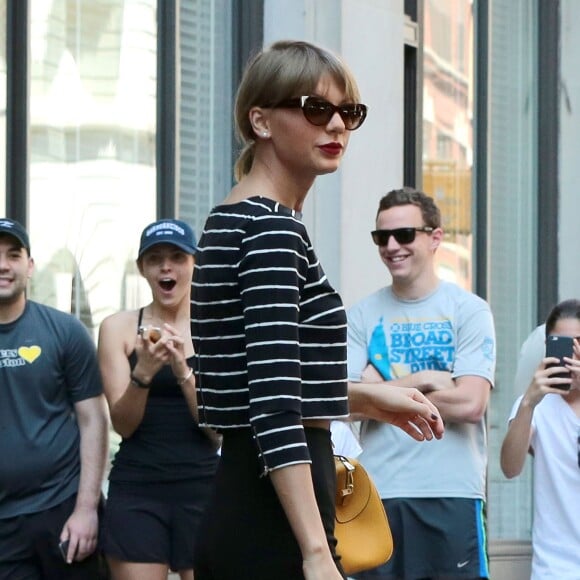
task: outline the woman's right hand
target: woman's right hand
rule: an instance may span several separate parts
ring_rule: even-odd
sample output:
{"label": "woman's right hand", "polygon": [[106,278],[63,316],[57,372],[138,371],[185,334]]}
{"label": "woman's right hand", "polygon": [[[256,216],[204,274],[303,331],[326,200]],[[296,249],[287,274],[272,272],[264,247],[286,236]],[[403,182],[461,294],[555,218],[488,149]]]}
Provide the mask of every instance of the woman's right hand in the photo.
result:
{"label": "woman's right hand", "polygon": [[329,550],[327,550],[323,553],[316,553],[308,556],[303,559],[303,571],[305,580],[343,580],[343,577],[338,570]]}
{"label": "woman's right hand", "polygon": [[530,406],[535,407],[543,398],[547,394],[553,394],[566,395],[568,391],[558,387],[558,385],[570,385],[573,378],[564,378],[553,376],[553,375],[564,372],[568,372],[567,368],[559,366],[548,367],[549,364],[558,364],[560,359],[553,357],[545,357],[535,373],[533,379],[523,397]]}
{"label": "woman's right hand", "polygon": [[137,363],[133,371],[135,375],[147,382],[151,380],[156,373],[166,364],[170,361],[171,353],[167,348],[163,341],[145,330],[137,335],[135,346],[135,351],[137,359]]}
{"label": "woman's right hand", "polygon": [[301,552],[302,556],[302,568],[306,580],[341,580],[342,578],[332,558],[316,497],[313,484],[311,466],[307,463],[298,463],[271,470],[269,476]]}

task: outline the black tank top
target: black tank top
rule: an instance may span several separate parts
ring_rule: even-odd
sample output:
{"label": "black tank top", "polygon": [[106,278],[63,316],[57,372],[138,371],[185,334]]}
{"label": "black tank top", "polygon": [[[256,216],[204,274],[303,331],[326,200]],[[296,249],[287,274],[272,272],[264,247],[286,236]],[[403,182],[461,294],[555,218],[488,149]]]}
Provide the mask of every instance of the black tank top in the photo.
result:
{"label": "black tank top", "polygon": [[[169,365],[165,365],[152,379],[142,422],[130,437],[122,439],[119,449],[115,456],[109,478],[113,482],[139,482],[144,484],[205,478],[213,475],[217,466],[218,457],[213,444],[199,427],[192,416],[180,386],[178,385]],[[134,350],[129,356],[131,371],[135,366],[138,360]],[[195,357],[189,357],[188,362],[189,366],[193,366]],[[141,323],[143,309],[139,313],[138,327]]]}

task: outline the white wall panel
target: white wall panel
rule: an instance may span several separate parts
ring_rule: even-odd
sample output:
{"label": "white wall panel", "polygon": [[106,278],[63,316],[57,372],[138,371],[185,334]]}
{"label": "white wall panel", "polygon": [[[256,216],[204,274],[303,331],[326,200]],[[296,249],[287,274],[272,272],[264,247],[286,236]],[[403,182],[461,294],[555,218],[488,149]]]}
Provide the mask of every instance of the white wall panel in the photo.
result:
{"label": "white wall panel", "polygon": [[560,51],[561,67],[560,124],[560,196],[559,219],[560,224],[559,239],[559,299],[580,297],[580,268],[578,264],[578,252],[580,248],[580,211],[579,207],[580,197],[580,165],[578,161],[578,141],[580,133],[580,78],[578,64],[580,60],[580,3],[576,0],[561,0],[561,47]]}
{"label": "white wall panel", "polygon": [[340,172],[318,179],[304,206],[304,218],[319,256],[331,282],[339,289],[347,306],[389,281],[387,270],[382,264],[368,234],[373,227],[378,200],[387,190],[402,186],[403,152],[403,59],[404,6],[401,0],[264,0],[264,43],[269,44],[277,39],[296,38],[316,42],[341,54],[356,76],[362,93],[362,99],[370,108],[369,116],[364,126],[352,134],[347,153]]}
{"label": "white wall panel", "polygon": [[342,53],[356,74],[364,101],[370,107],[366,123],[353,137],[343,168],[342,207],[342,225],[343,237],[341,241],[342,273],[342,296],[347,306],[390,281],[388,271],[379,259],[377,249],[372,243],[369,232],[373,229],[379,198],[391,189],[401,187],[403,178],[403,138],[404,6],[402,0],[376,1],[343,0],[342,17]]}

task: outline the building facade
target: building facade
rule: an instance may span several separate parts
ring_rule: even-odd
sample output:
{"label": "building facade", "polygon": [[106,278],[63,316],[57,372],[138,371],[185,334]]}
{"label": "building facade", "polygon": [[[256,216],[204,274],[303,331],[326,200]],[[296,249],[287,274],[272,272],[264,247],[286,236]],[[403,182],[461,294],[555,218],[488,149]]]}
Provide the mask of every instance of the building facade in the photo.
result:
{"label": "building facade", "polygon": [[478,293],[489,301],[495,316],[498,341],[497,379],[489,413],[488,534],[493,578],[517,580],[529,573],[531,518],[531,476],[529,468],[515,481],[506,481],[499,468],[499,451],[511,405],[519,391],[512,385],[519,348],[526,336],[557,300],[580,295],[580,269],[576,267],[579,165],[575,158],[580,132],[580,77],[576,56],[580,54],[580,3],[569,0],[0,0],[1,53],[0,131],[0,212],[28,224],[37,271],[30,289],[31,297],[78,315],[96,337],[101,320],[116,310],[140,306],[149,297],[134,262],[141,228],[159,217],[181,217],[200,231],[209,209],[226,195],[232,184],[232,168],[238,147],[232,128],[232,102],[244,62],[259,47],[281,38],[307,39],[339,52],[353,69],[369,112],[367,123],[353,135],[340,172],[319,178],[305,206],[304,218],[326,271],[348,305],[389,281],[370,238],[378,199],[390,189],[412,184],[433,195],[444,212],[446,237],[438,257],[440,275]]}

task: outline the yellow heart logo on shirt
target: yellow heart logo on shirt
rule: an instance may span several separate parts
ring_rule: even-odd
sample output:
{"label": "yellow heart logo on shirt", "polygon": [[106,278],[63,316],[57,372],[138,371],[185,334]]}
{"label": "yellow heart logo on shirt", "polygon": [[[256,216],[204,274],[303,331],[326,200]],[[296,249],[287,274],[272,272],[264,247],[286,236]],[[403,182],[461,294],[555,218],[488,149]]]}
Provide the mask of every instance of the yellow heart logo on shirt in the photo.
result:
{"label": "yellow heart logo on shirt", "polygon": [[31,363],[39,357],[41,353],[41,348],[37,345],[29,347],[21,347],[17,350],[20,357],[29,363]]}

